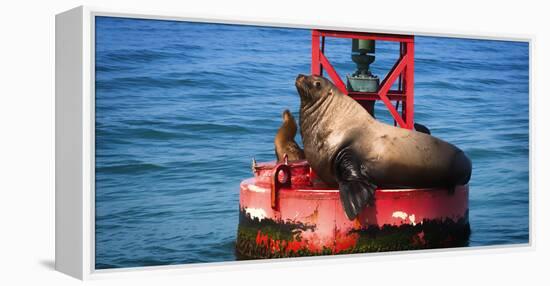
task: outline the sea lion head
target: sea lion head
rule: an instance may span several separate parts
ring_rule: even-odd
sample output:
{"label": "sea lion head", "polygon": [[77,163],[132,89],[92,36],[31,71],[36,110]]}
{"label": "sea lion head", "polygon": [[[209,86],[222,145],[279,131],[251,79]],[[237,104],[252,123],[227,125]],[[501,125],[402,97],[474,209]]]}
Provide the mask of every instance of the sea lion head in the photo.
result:
{"label": "sea lion head", "polygon": [[282,116],[283,122],[287,122],[295,120],[294,119],[293,115],[292,115],[288,109],[285,109],[283,113],[282,112]]}
{"label": "sea lion head", "polygon": [[308,106],[314,103],[325,99],[329,96],[333,95],[335,87],[329,80],[323,77],[319,76],[312,76],[314,75],[307,76],[299,74],[296,79],[295,84],[301,99],[302,106]]}
{"label": "sea lion head", "polygon": [[289,135],[292,136],[293,139],[296,134],[297,130],[297,128],[296,121],[291,113],[287,108],[282,114],[282,115],[284,130],[286,130]]}

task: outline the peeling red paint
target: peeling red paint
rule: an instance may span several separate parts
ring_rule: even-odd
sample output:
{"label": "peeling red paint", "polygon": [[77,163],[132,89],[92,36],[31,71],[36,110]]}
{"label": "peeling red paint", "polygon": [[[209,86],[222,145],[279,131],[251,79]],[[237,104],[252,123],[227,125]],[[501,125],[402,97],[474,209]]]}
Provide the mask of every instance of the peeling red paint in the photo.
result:
{"label": "peeling red paint", "polygon": [[[460,222],[469,228],[468,217],[468,186],[458,186],[452,194],[446,189],[424,189],[376,190],[374,205],[365,208],[354,221],[348,220],[341,206],[338,190],[320,182],[311,180],[313,173],[305,161],[289,163],[291,187],[280,189],[277,195],[277,209],[272,208],[271,199],[271,176],[275,162],[257,164],[254,177],[241,182],[240,201],[241,210],[253,208],[265,210],[265,218],[273,222],[269,229],[262,229],[262,223],[258,222],[258,228],[252,248],[260,246],[267,247],[271,253],[286,255],[290,253],[343,253],[357,249],[363,230],[375,228],[382,230],[392,227],[406,226],[414,229],[409,242],[411,248],[427,246],[425,234],[422,228],[422,221],[440,221],[446,225]],[[277,233],[284,230],[273,226],[279,222],[284,229],[289,232],[288,227],[294,225],[304,225],[315,226],[308,228],[297,228],[290,236],[286,233],[286,239],[276,239]],[[453,237],[441,237],[441,245],[453,245]],[[263,188],[266,192],[258,192]],[[369,237],[370,240],[377,237]]]}

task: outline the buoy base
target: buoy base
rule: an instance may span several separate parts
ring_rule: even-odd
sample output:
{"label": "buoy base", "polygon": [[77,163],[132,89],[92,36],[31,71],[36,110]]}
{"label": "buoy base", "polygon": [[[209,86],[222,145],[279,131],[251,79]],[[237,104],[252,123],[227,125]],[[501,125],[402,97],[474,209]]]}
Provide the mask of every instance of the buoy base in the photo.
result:
{"label": "buoy base", "polygon": [[469,185],[457,186],[452,190],[441,188],[409,189],[379,189],[375,191],[373,205],[364,207],[356,219],[349,220],[345,214],[340,201],[338,189],[324,184],[318,180],[305,161],[286,163],[278,163],[273,162],[256,164],[254,168],[254,177],[241,181],[239,206],[240,214],[236,245],[237,257],[243,259],[272,258],[407,250],[416,249],[443,248],[467,246],[469,242],[470,230],[468,211]]}
{"label": "buoy base", "polygon": [[315,231],[315,227],[310,225],[266,219],[261,221],[252,218],[241,209],[236,246],[236,252],[238,260],[293,257],[346,254],[411,250],[460,247],[468,246],[470,233],[470,227],[467,212],[463,218],[456,221],[449,219],[439,220],[426,220],[415,225],[407,224],[397,225],[385,225],[381,227],[374,225],[363,228],[349,230],[347,233],[339,233],[343,237],[348,237],[352,242],[348,248],[338,250],[336,243],[320,247],[311,247],[308,241],[298,235],[304,231]]}

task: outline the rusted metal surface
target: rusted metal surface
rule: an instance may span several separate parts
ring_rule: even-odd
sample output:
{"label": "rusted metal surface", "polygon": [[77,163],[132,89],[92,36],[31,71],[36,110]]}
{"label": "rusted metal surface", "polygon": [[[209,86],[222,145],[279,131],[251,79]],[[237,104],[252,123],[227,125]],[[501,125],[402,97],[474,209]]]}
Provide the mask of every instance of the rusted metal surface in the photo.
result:
{"label": "rusted metal surface", "polygon": [[[463,246],[467,244],[470,230],[468,219],[468,186],[459,186],[452,192],[446,189],[414,189],[376,190],[374,205],[364,209],[357,219],[352,221],[348,220],[341,205],[338,192],[335,186],[329,186],[317,180],[306,161],[300,161],[287,164],[290,175],[290,186],[277,189],[272,188],[275,167],[281,165],[274,162],[256,164],[255,177],[245,180],[241,183],[240,198],[240,222],[237,241],[237,251],[240,257],[255,258],[262,258],[332,254]],[[274,209],[272,201],[273,197],[277,198]]]}

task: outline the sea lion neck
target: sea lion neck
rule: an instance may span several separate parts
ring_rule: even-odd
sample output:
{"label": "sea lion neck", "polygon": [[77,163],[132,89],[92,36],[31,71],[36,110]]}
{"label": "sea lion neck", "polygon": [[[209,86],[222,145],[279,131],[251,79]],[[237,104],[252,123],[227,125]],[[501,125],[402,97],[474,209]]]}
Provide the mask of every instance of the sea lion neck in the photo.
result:
{"label": "sea lion neck", "polygon": [[325,118],[329,118],[333,116],[327,116],[327,112],[332,109],[330,107],[334,101],[338,101],[335,94],[321,97],[317,101],[311,102],[301,102],[299,118],[300,130],[303,139],[304,132],[309,132],[321,121]]}
{"label": "sea lion neck", "polygon": [[310,113],[314,113],[318,111],[318,110],[322,108],[326,108],[332,102],[334,98],[333,97],[338,95],[333,94],[333,95],[320,96],[317,100],[301,100],[300,110],[300,114],[302,117],[302,114],[306,115]]}

